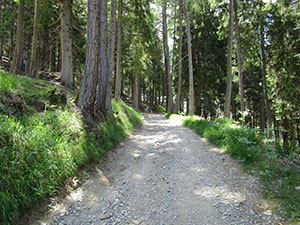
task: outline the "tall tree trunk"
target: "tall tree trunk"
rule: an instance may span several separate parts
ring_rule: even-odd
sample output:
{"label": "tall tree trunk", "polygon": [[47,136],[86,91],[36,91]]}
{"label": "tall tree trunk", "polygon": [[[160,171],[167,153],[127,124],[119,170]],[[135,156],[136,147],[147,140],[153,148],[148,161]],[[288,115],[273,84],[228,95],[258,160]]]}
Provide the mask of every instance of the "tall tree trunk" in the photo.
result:
{"label": "tall tree trunk", "polygon": [[112,112],[111,102],[112,100],[112,83],[114,67],[114,63],[115,43],[115,38],[116,18],[116,0],[111,0],[111,8],[110,27],[110,39],[109,44],[108,61],[108,65],[107,90],[105,104],[105,110],[111,114]]}
{"label": "tall tree trunk", "polygon": [[195,106],[194,86],[193,72],[192,55],[192,46],[191,41],[190,24],[190,20],[189,20],[187,4],[186,0],[184,0],[184,10],[186,19],[187,27],[187,38],[188,52],[189,70],[189,110],[189,115],[193,115],[194,114]]}
{"label": "tall tree trunk", "polygon": [[[264,18],[263,14],[262,14],[260,20],[260,39],[261,55],[262,73],[262,85],[263,91],[262,96],[264,103],[264,104],[266,111],[266,115],[268,123],[269,133],[269,137],[271,137],[272,133],[271,129],[272,127],[272,119],[271,114],[270,105],[267,92],[266,72],[266,60],[265,49],[264,42],[265,44],[264,31]],[[262,5],[260,5],[260,11],[262,12]]]}
{"label": "tall tree trunk", "polygon": [[39,0],[35,0],[34,18],[33,33],[32,43],[31,54],[30,64],[29,68],[29,72],[31,76],[36,76],[38,71],[38,60],[37,56],[38,40],[38,23],[39,5]]}
{"label": "tall tree trunk", "polygon": [[168,42],[167,25],[166,10],[167,0],[164,0],[163,5],[162,15],[163,23],[163,41],[164,49],[165,61],[165,65],[167,84],[167,112],[169,113],[173,113],[173,101],[172,84],[172,80],[170,70],[170,62],[169,49]]}
{"label": "tall tree trunk", "polygon": [[133,77],[133,88],[132,93],[133,91],[132,95],[133,101],[133,108],[136,110],[140,109],[139,108],[139,76],[135,74],[136,75],[131,76]]}
{"label": "tall tree trunk", "polygon": [[179,51],[178,68],[178,79],[177,90],[176,103],[174,112],[176,113],[180,110],[181,96],[182,77],[182,38],[183,34],[182,17],[183,12],[182,7],[182,0],[179,0],[180,11],[179,16]]}
{"label": "tall tree trunk", "polygon": [[107,50],[106,52],[107,44],[107,1],[105,0],[100,0],[100,43],[99,56],[100,68],[99,73],[98,90],[96,100],[96,109],[101,111],[102,113],[106,113],[105,110],[105,100],[106,94],[107,80],[107,71],[108,73],[107,66]]}
{"label": "tall tree trunk", "polygon": [[232,97],[232,55],[233,35],[233,10],[234,4],[233,0],[230,0],[230,6],[229,4],[230,9],[229,16],[229,31],[228,46],[228,50],[227,69],[227,81],[226,92],[225,101],[224,116],[228,118],[230,117],[231,95]]}
{"label": "tall tree trunk", "polygon": [[241,109],[240,107],[241,112],[244,112],[245,110],[244,93],[243,74],[242,68],[243,68],[242,56],[240,44],[240,34],[239,29],[238,10],[238,6],[237,1],[239,0],[236,0],[235,3],[236,3],[234,8],[235,8],[234,16],[235,20],[236,43],[237,47],[237,52],[238,66],[239,82],[239,86],[240,104]]}
{"label": "tall tree trunk", "polygon": [[[3,39],[2,28],[0,28],[0,61],[2,58],[2,51]],[[1,25],[3,21],[2,14],[2,8],[3,0],[0,0],[0,23]]]}
{"label": "tall tree trunk", "polygon": [[118,31],[117,47],[117,53],[116,66],[115,85],[115,92],[114,96],[116,101],[119,101],[121,96],[121,50],[122,32],[122,4],[123,4],[122,0],[119,0],[118,3]]}
{"label": "tall tree trunk", "polygon": [[22,47],[23,28],[24,20],[24,0],[20,0],[19,2],[18,11],[17,33],[16,40],[16,46],[14,51],[13,60],[10,69],[10,73],[12,73],[17,74],[19,71],[19,67],[21,59]]}
{"label": "tall tree trunk", "polygon": [[100,11],[100,5],[98,0],[88,0],[88,10],[87,33],[87,45],[86,58],[84,72],[80,87],[79,94],[78,105],[82,110],[91,114],[93,113],[96,96],[96,92],[98,81],[98,76],[99,54],[98,56],[99,50],[99,45],[100,17],[99,19]]}
{"label": "tall tree trunk", "polygon": [[61,83],[66,86],[71,88],[74,86],[73,69],[73,64],[72,59],[73,61],[72,50],[72,40],[71,36],[72,28],[72,21],[71,17],[72,13],[72,0],[61,0],[61,9],[60,13],[61,19],[61,49],[62,53],[61,66]]}
{"label": "tall tree trunk", "polygon": [[50,56],[49,62],[50,60],[50,72],[55,72],[56,70],[56,44],[53,44],[50,48],[50,54],[49,58]]}

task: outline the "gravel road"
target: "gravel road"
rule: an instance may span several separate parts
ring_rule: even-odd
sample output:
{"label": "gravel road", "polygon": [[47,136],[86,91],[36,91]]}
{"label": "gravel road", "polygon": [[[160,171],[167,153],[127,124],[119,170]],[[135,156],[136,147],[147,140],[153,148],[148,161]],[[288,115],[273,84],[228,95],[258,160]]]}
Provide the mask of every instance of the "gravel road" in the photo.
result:
{"label": "gravel road", "polygon": [[260,197],[260,186],[257,179],[243,172],[240,165],[215,147],[189,129],[184,127],[180,122],[166,119],[161,115],[150,114],[142,127],[137,130],[133,135],[108,154],[107,158],[99,163],[98,169],[92,173],[85,183],[70,194],[63,202],[52,207],[52,213],[43,219],[39,220],[37,224],[65,225],[113,224],[178,225],[209,225],[234,224],[238,225],[247,224],[276,224],[280,220],[269,208],[269,204]]}

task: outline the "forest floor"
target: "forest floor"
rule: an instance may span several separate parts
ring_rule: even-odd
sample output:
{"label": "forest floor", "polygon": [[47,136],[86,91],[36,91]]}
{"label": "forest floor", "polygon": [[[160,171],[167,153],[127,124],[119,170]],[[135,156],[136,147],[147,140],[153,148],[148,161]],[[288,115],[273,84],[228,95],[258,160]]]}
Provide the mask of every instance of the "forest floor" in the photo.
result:
{"label": "forest floor", "polygon": [[193,225],[250,224],[284,224],[279,217],[272,212],[270,204],[261,197],[261,186],[258,179],[244,172],[240,164],[232,159],[221,150],[215,147],[189,129],[184,127],[180,121],[168,120],[161,115],[155,114],[150,114],[143,126],[136,130],[134,134],[112,151],[100,162],[95,170],[89,174],[89,178],[82,185],[72,192],[59,203],[52,204],[47,216],[35,220],[34,224],[49,224],[53,225],[60,224],[74,225],[85,224],[175,224],[181,225],[189,224]]}

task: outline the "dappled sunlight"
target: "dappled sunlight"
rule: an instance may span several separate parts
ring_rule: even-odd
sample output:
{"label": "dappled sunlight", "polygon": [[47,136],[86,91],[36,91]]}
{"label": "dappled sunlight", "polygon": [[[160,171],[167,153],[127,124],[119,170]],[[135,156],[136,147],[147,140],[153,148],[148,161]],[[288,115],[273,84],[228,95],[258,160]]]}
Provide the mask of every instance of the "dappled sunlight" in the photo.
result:
{"label": "dappled sunlight", "polygon": [[236,204],[244,201],[245,200],[245,196],[241,193],[237,191],[233,191],[231,190],[226,186],[210,187],[212,186],[203,186],[205,187],[196,188],[198,189],[194,190],[194,194],[196,197],[200,197],[204,199],[210,199],[223,204],[235,206]]}
{"label": "dappled sunlight", "polygon": [[145,178],[140,174],[135,174],[131,177],[136,180],[141,180]]}

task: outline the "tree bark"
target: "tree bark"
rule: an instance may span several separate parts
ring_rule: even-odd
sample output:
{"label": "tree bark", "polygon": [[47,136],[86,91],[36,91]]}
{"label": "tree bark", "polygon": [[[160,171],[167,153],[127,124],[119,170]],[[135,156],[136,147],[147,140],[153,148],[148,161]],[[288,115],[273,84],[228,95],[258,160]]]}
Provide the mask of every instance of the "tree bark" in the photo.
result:
{"label": "tree bark", "polygon": [[115,92],[114,96],[116,101],[119,101],[121,96],[121,51],[122,33],[122,4],[123,4],[122,0],[119,0],[118,3],[118,29],[117,50],[116,68],[115,85]]}
{"label": "tree bark", "polygon": [[139,76],[135,74],[134,76],[133,74],[133,88],[132,92],[134,93],[132,93],[133,97],[132,95],[133,99],[133,108],[138,111],[139,107]]}
{"label": "tree bark", "polygon": [[233,0],[230,0],[230,4],[229,6],[230,10],[229,15],[229,29],[228,48],[227,68],[227,81],[226,92],[225,101],[224,116],[228,118],[230,117],[231,95],[232,97],[232,55],[233,35],[233,10],[234,4]]}
{"label": "tree bark", "polygon": [[78,105],[82,110],[91,114],[93,113],[96,96],[96,92],[98,81],[98,76],[99,54],[98,56],[100,44],[99,46],[100,17],[99,19],[100,11],[100,5],[98,0],[88,0],[88,10],[87,33],[87,45],[86,58],[84,72],[80,87],[79,94]]}
{"label": "tree bark", "polygon": [[169,113],[173,113],[173,101],[172,84],[172,80],[170,70],[170,62],[169,49],[168,42],[167,25],[166,10],[167,0],[164,0],[163,5],[162,13],[163,27],[163,41],[164,49],[165,61],[165,65],[167,84],[167,112]]}
{"label": "tree bark", "polygon": [[[2,29],[0,29],[0,61],[2,58],[2,48],[3,42]],[[3,21],[2,16],[2,4],[3,4],[2,0],[0,0],[0,25]]]}
{"label": "tree bark", "polygon": [[235,4],[235,10],[234,14],[235,22],[236,39],[237,51],[238,67],[239,81],[239,86],[240,104],[241,109],[240,107],[241,112],[244,112],[245,110],[244,93],[243,74],[242,68],[243,68],[242,56],[240,44],[240,37],[239,26],[238,13],[237,4]]}
{"label": "tree bark", "polygon": [[72,0],[61,0],[61,9],[60,13],[61,19],[61,49],[62,53],[61,66],[61,83],[66,86],[70,88],[74,87],[73,68],[73,64],[72,59],[73,61],[72,50],[72,40],[71,36],[72,26],[72,21],[71,17],[72,13]]}
{"label": "tree bark", "polygon": [[[264,42],[265,44],[264,31],[264,19],[263,15],[261,15],[260,24],[260,39],[261,55],[262,73],[262,86],[263,91],[262,96],[265,108],[267,120],[268,122],[268,128],[270,129],[269,133],[269,137],[271,137],[272,133],[271,129],[272,127],[272,119],[271,114],[270,105],[267,92],[266,70],[266,60],[265,49]],[[260,5],[260,11],[262,11],[262,5]]]}
{"label": "tree bark", "polygon": [[178,79],[177,90],[176,103],[174,112],[176,113],[180,110],[181,96],[182,77],[182,38],[183,34],[182,17],[183,12],[182,5],[182,0],[179,0],[180,11],[179,18],[179,51],[178,68]]}
{"label": "tree bark", "polygon": [[193,115],[194,113],[195,104],[194,87],[193,71],[192,56],[192,46],[191,41],[190,24],[190,20],[189,20],[187,4],[186,0],[184,0],[184,10],[186,19],[187,27],[187,38],[188,52],[189,70],[189,110],[189,115]]}
{"label": "tree bark", "polygon": [[96,98],[96,109],[101,111],[102,113],[106,113],[105,110],[105,100],[106,94],[107,80],[107,71],[108,73],[107,66],[107,50],[106,52],[107,44],[107,1],[105,0],[100,0],[100,41],[99,58],[100,66],[99,75],[98,86],[98,90]]}
{"label": "tree bark", "polygon": [[24,22],[24,0],[20,0],[19,2],[18,11],[17,33],[16,40],[16,46],[14,51],[13,60],[10,69],[10,73],[12,73],[17,74],[19,71],[19,67],[21,59],[22,49],[23,26]]}
{"label": "tree bark", "polygon": [[110,27],[110,39],[109,44],[108,61],[108,65],[107,90],[105,102],[105,110],[111,114],[112,114],[112,109],[111,105],[112,97],[112,83],[114,67],[114,63],[115,43],[115,38],[116,18],[116,0],[111,0],[111,8]]}
{"label": "tree bark", "polygon": [[29,72],[31,76],[36,76],[38,71],[37,51],[38,45],[38,23],[39,5],[39,0],[35,0],[34,18],[33,33],[32,43],[31,54],[30,64],[29,68]]}

